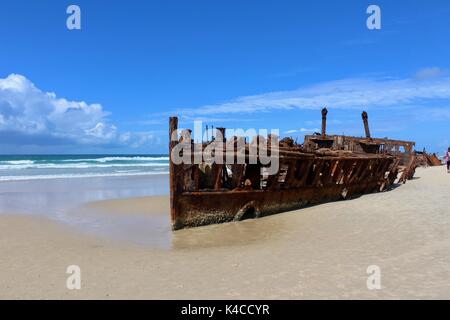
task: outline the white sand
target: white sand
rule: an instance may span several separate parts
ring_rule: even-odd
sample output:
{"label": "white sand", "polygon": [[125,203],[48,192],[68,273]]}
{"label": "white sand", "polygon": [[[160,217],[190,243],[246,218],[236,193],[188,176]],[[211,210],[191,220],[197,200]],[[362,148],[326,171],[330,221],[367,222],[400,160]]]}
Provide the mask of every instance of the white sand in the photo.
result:
{"label": "white sand", "polygon": [[[172,235],[172,249],[164,250],[117,241],[108,241],[84,235],[64,225],[41,218],[22,215],[0,215],[0,298],[130,298],[208,299],[347,298],[450,298],[450,175],[441,167],[417,170],[417,178],[390,192],[366,195],[354,200],[331,203],[259,219],[179,231]],[[167,208],[167,197],[103,202],[93,206],[116,214],[145,209],[153,207],[156,200],[161,208]],[[66,266],[78,264],[82,271],[82,290],[66,290]],[[366,287],[366,267],[377,264],[381,269],[381,290],[371,290]]]}

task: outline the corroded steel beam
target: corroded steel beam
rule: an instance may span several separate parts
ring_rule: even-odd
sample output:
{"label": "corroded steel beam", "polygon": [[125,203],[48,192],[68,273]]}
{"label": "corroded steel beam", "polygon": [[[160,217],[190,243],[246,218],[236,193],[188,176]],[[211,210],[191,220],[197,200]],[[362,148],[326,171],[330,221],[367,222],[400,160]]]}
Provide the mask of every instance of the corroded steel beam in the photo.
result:
{"label": "corroded steel beam", "polygon": [[[174,147],[177,143],[178,137],[177,138],[178,121],[178,117],[170,117],[169,122],[169,158],[170,164],[169,162],[170,182],[170,213],[172,221],[176,221],[177,211],[178,195],[178,191],[177,184],[179,180],[177,176],[178,167],[173,164],[172,157],[172,151]],[[176,228],[176,226],[173,227]]]}

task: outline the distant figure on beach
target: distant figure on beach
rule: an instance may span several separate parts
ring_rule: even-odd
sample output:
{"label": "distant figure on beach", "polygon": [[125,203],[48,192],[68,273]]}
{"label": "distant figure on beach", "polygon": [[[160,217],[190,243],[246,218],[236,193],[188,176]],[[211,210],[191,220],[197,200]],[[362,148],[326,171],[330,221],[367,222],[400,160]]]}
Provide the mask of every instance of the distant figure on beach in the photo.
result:
{"label": "distant figure on beach", "polygon": [[447,165],[447,172],[450,173],[450,146],[447,151],[445,156],[445,160]]}

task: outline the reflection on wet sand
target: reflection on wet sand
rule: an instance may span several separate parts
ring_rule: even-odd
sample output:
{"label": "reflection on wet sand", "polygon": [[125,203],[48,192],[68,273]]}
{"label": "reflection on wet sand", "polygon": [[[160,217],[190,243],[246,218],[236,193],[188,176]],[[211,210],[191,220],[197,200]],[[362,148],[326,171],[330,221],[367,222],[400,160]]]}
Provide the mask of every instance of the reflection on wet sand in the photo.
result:
{"label": "reflection on wet sand", "polygon": [[[86,215],[101,217],[104,222],[102,234],[109,234],[113,238],[135,242],[157,248],[170,249],[189,249],[241,245],[264,241],[274,238],[287,227],[282,219],[273,219],[269,221],[264,218],[201,227],[190,229],[179,230],[174,232],[170,231],[169,210],[169,196],[156,196],[129,199],[109,200],[91,203],[80,209]],[[112,221],[116,221],[114,229]]]}
{"label": "reflection on wet sand", "polygon": [[191,229],[186,229],[173,232],[172,241],[172,247],[175,249],[182,249],[203,248],[227,246],[238,246],[271,240],[277,237],[287,226],[283,219],[273,219],[269,222],[266,218],[251,220],[247,220],[239,222],[233,222],[217,225],[213,225]]}

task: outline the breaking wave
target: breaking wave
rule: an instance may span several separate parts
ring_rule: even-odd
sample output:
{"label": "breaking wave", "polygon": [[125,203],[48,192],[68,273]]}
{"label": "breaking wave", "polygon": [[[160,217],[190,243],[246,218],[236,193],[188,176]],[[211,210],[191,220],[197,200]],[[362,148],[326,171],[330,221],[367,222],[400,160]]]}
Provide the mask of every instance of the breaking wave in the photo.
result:
{"label": "breaking wave", "polygon": [[99,156],[73,155],[70,156],[0,156],[0,181],[39,179],[73,178],[86,177],[94,177],[115,176],[138,175],[167,173],[169,166],[169,157],[160,155],[150,156],[133,155],[131,156],[118,155],[108,156]]}

